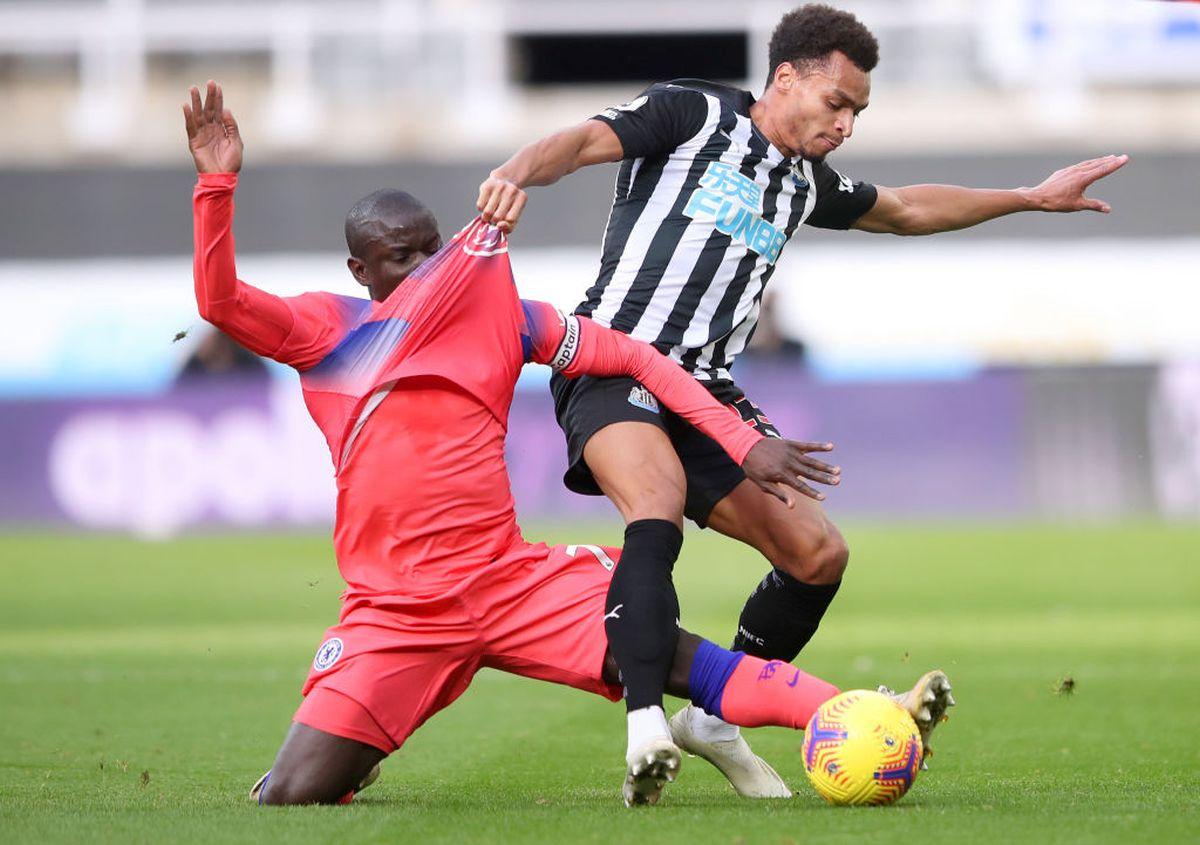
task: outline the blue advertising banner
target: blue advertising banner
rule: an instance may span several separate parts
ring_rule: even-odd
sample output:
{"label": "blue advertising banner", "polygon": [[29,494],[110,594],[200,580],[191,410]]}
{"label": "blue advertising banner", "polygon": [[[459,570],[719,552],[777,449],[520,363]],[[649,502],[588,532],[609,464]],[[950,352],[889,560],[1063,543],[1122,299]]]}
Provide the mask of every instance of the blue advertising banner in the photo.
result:
{"label": "blue advertising banner", "polygon": [[[334,489],[329,453],[290,379],[216,380],[183,386],[155,397],[6,400],[0,406],[0,521],[10,525],[47,524],[128,531],[145,536],[167,536],[194,527],[279,527],[328,524],[333,517]],[[747,367],[742,386],[785,435],[796,439],[832,440],[846,481],[830,494],[828,506],[834,513],[938,516],[1018,514],[1028,507],[1021,478],[1023,387],[1019,372],[993,372],[961,380],[829,383],[811,379],[790,365]],[[534,388],[517,393],[510,417],[508,459],[518,510],[524,519],[616,515],[604,499],[576,496],[561,485],[567,452],[546,390]]]}

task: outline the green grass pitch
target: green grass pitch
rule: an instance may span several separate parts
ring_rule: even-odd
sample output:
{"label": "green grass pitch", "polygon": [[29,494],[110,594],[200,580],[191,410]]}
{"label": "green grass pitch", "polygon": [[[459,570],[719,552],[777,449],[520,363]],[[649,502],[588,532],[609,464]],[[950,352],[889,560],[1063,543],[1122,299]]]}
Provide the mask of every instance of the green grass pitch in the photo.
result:
{"label": "green grass pitch", "polygon": [[[854,558],[843,590],[800,664],[848,688],[908,684],[924,669],[941,665],[952,677],[959,705],[935,740],[936,756],[905,799],[889,808],[827,808],[808,787],[797,751],[801,735],[778,729],[754,730],[750,739],[798,791],[792,802],[739,800],[705,762],[690,758],[658,807],[629,812],[620,803],[624,722],[621,707],[569,690],[485,671],[458,704],[434,719],[385,765],[382,780],[347,808],[260,809],[245,800],[246,789],[270,763],[298,699],[298,688],[324,627],[335,618],[340,585],[326,538],[255,536],[197,538],[158,544],[103,537],[6,536],[0,542],[0,842],[654,842],[1200,842],[1200,527],[1147,524],[1106,527],[852,525],[848,531]],[[763,571],[753,554],[708,532],[692,532],[677,570],[686,627],[726,643],[742,601]],[[619,535],[613,525],[527,531],[560,542],[613,542]],[[1074,680],[1073,695],[1055,691],[1066,675]]]}

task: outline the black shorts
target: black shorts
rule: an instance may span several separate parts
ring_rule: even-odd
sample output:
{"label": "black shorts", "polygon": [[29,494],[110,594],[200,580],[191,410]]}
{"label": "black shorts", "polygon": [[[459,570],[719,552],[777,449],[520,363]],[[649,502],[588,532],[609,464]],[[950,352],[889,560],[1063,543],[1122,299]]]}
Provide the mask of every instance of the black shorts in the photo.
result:
{"label": "black shorts", "polygon": [[[640,383],[628,377],[594,378],[585,376],[570,380],[556,373],[550,378],[557,420],[566,435],[568,451],[568,468],[564,476],[564,485],[573,492],[588,495],[604,495],[583,458],[584,446],[596,432],[612,423],[631,421],[654,424],[668,435],[682,463],[687,483],[685,515],[703,528],[713,508],[745,478],[743,470],[715,441],[669,410],[661,407],[656,398]],[[766,436],[780,437],[779,433],[762,412],[731,381],[707,385],[719,402],[735,407],[745,422]]]}

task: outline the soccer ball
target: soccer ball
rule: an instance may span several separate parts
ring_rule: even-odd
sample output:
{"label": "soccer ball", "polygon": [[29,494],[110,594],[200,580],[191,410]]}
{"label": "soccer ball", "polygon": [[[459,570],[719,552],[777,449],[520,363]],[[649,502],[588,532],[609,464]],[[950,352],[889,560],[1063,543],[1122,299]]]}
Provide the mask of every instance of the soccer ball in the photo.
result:
{"label": "soccer ball", "polygon": [[815,790],[830,803],[835,805],[886,804],[896,801],[907,792],[918,772],[922,759],[922,742],[917,728],[910,714],[896,702],[881,693],[864,690],[851,690],[824,702],[807,724],[802,750],[807,775]]}

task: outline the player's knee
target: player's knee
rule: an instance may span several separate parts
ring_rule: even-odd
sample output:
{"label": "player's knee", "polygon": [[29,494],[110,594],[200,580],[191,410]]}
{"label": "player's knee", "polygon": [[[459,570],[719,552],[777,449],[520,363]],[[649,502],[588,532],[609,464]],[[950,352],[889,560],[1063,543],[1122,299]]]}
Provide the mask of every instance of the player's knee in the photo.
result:
{"label": "player's knee", "polygon": [[622,478],[623,497],[628,506],[627,523],[639,519],[662,519],[677,522],[684,510],[686,493],[686,480],[682,466],[673,453],[665,459],[652,458]]}
{"label": "player's knee", "polygon": [[274,770],[264,789],[262,799],[263,805],[282,806],[335,803],[350,791],[350,787],[340,790],[316,772]]}
{"label": "player's knee", "polygon": [[833,583],[840,581],[848,565],[850,555],[848,545],[841,534],[835,527],[828,537],[820,554],[821,559],[818,563],[818,577],[813,583]]}
{"label": "player's knee", "polygon": [[284,806],[317,803],[301,779],[289,777],[281,772],[273,772],[271,778],[264,787],[261,800],[262,805],[279,806]]}
{"label": "player's knee", "polygon": [[602,667],[602,679],[607,683],[613,685],[620,685],[620,672],[615,659],[612,655],[611,650],[606,650],[604,661]]}
{"label": "player's knee", "polygon": [[659,487],[639,491],[637,496],[632,499],[627,510],[624,514],[626,523],[644,519],[657,519],[678,522],[684,510],[685,494],[682,484],[677,487],[665,481]]}
{"label": "player's knee", "polygon": [[777,542],[768,557],[773,565],[800,581],[815,584],[833,584],[841,579],[849,560],[849,548],[841,533],[830,522],[826,521],[808,530],[791,532]]}

